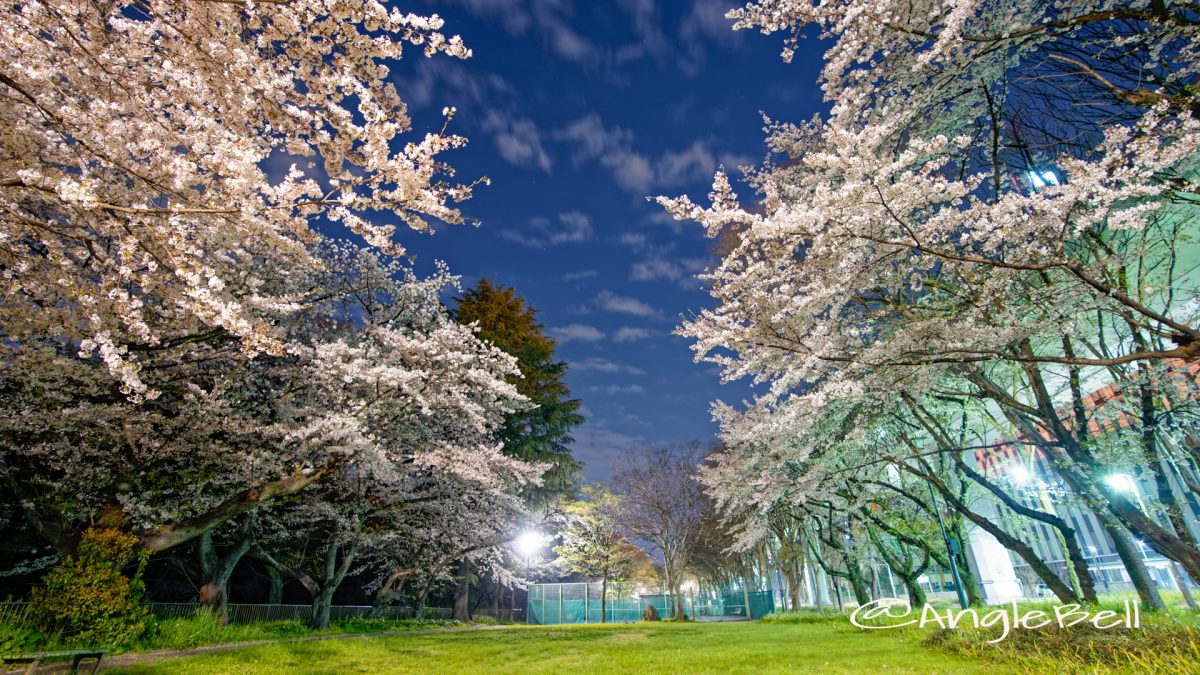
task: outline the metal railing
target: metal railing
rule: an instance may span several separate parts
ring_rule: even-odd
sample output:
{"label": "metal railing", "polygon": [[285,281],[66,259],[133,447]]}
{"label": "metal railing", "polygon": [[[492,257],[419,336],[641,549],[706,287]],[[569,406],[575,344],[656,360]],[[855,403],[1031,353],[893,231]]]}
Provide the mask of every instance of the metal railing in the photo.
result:
{"label": "metal railing", "polygon": [[20,625],[26,623],[32,608],[31,603],[27,602],[0,602],[0,624],[11,625]]}
{"label": "metal railing", "polygon": [[[271,621],[292,620],[306,622],[312,617],[312,605],[284,605],[229,603],[227,607],[229,622],[237,624],[244,624]],[[355,618],[410,619],[414,618],[449,619],[452,615],[452,609],[436,607],[425,608],[414,616],[414,609],[407,607],[388,607],[373,612],[373,607],[369,605],[353,606],[335,605],[330,607],[330,619],[334,621]],[[148,604],[151,612],[157,619],[188,618],[194,616],[202,607],[196,603],[165,603],[156,602]],[[0,624],[19,625],[26,622],[32,609],[30,602],[0,602]]]}

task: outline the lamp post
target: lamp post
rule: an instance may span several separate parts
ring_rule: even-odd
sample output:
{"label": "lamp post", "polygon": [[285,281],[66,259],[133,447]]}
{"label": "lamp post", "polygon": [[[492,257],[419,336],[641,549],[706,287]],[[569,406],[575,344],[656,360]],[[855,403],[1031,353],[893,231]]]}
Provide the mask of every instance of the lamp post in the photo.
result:
{"label": "lamp post", "polygon": [[957,541],[948,536],[940,511],[937,505],[936,495],[932,483],[927,483],[931,498],[931,505],[935,514],[943,540],[947,550],[949,561],[958,599],[962,608],[967,609],[969,605],[958,568],[956,559],[956,555],[959,549]]}
{"label": "lamp post", "polygon": [[[544,536],[537,530],[528,530],[519,535],[515,542],[517,553],[525,561],[525,570],[524,577],[527,583],[527,608],[529,603],[528,580],[531,564],[531,558],[539,552],[543,544]],[[510,611],[515,621],[515,588],[514,590],[511,603]],[[528,611],[525,618],[528,623]]]}

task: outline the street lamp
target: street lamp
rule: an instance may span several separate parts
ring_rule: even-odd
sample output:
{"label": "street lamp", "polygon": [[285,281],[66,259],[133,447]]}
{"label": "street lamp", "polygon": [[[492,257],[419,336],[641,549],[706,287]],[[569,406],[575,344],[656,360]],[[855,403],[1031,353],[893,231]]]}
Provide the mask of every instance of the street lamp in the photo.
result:
{"label": "street lamp", "polygon": [[1018,485],[1022,485],[1028,482],[1032,476],[1029,471],[1022,463],[1014,462],[1007,467],[1007,473],[1012,482]]}
{"label": "street lamp", "polygon": [[516,548],[520,556],[527,561],[539,551],[543,544],[543,534],[535,530],[528,530],[519,535],[515,542]]}
{"label": "street lamp", "polygon": [[[528,580],[531,562],[531,558],[540,551],[544,543],[544,536],[541,532],[534,530],[527,530],[519,535],[513,543],[518,554],[527,563],[524,576],[527,582],[527,604],[528,602]],[[510,605],[510,614],[515,621],[515,587]],[[528,621],[528,615],[525,620]]]}
{"label": "street lamp", "polygon": [[[956,557],[960,552],[958,540],[949,536],[945,527],[940,510],[937,505],[936,495],[932,483],[927,483],[931,499],[931,504],[938,523],[940,532],[947,551],[947,556],[960,605],[964,610],[969,607],[968,599],[964,591],[963,584],[958,568]],[[839,607],[841,605],[839,592]],[[835,583],[835,591],[838,588]]]}
{"label": "street lamp", "polygon": [[1140,508],[1143,513],[1148,513],[1146,506],[1138,489],[1137,484],[1133,477],[1125,473],[1115,473],[1105,476],[1104,481],[1114,490],[1133,494]]}
{"label": "street lamp", "polygon": [[1112,489],[1124,492],[1135,492],[1135,483],[1130,475],[1123,473],[1114,473],[1105,477],[1104,480]]}

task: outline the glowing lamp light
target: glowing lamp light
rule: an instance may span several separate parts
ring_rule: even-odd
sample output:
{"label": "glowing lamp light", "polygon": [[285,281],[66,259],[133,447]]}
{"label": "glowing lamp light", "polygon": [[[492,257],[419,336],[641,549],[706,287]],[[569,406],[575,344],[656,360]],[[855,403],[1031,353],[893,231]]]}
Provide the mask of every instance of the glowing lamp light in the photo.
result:
{"label": "glowing lamp light", "polygon": [[1031,477],[1030,471],[1022,464],[1018,463],[1013,463],[1008,467],[1007,474],[1012,481],[1017,484],[1023,484],[1028,482]]}
{"label": "glowing lamp light", "polygon": [[515,546],[519,554],[523,557],[528,559],[540,551],[543,545],[543,536],[539,531],[526,531],[519,535],[515,542]]}
{"label": "glowing lamp light", "polygon": [[1136,488],[1136,484],[1130,475],[1122,473],[1115,473],[1104,478],[1104,481],[1113,489],[1122,492],[1134,492]]}

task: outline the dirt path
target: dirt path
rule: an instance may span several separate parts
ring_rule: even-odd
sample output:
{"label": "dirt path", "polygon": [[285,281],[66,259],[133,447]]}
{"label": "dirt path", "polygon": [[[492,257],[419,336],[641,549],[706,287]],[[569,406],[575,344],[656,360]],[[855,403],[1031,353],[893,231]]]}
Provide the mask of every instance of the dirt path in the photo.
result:
{"label": "dirt path", "polygon": [[[250,641],[212,645],[179,650],[163,650],[135,653],[131,652],[106,657],[103,661],[102,671],[111,667],[123,667],[183,657],[236,650],[273,644],[386,637],[431,633],[447,633],[489,630],[501,630],[513,627],[505,625],[472,625],[459,627],[436,629],[421,629],[368,633],[352,633]],[[56,663],[37,668],[37,673],[49,673],[66,672],[70,670],[70,663]],[[4,673],[20,673],[25,671],[21,669],[0,671]],[[89,667],[85,663],[80,669],[85,671]]]}

